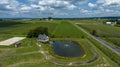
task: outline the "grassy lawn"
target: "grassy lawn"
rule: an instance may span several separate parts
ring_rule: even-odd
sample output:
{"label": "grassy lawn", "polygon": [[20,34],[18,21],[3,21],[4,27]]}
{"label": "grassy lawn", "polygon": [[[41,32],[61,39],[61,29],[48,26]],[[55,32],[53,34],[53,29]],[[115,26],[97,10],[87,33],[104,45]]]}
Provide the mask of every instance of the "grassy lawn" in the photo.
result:
{"label": "grassy lawn", "polygon": [[5,58],[1,58],[0,61],[0,65],[1,63],[3,67],[15,67],[28,62],[29,63],[33,63],[37,62],[35,63],[44,61],[43,58],[42,54],[38,53],[34,54],[21,56],[11,57]]}

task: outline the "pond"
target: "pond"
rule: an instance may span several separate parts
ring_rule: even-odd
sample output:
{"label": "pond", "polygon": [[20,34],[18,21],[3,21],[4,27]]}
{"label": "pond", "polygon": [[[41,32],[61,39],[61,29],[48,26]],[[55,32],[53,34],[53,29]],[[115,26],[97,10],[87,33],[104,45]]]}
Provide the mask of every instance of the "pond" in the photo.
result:
{"label": "pond", "polygon": [[84,52],[84,49],[80,46],[81,45],[76,42],[72,41],[55,41],[50,43],[53,47],[54,52],[58,55],[64,57],[76,57],[83,56]]}

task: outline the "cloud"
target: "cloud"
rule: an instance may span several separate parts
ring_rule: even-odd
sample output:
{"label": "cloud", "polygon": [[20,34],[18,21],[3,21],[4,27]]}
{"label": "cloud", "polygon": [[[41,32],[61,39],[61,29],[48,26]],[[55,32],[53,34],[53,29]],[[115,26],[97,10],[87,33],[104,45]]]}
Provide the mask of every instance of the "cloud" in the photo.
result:
{"label": "cloud", "polygon": [[88,5],[90,8],[94,8],[98,6],[96,5],[98,4],[88,3]]}
{"label": "cloud", "polygon": [[0,10],[4,10],[2,11],[7,10],[14,10],[19,6],[19,2],[15,0],[1,0],[0,3]]}
{"label": "cloud", "polygon": [[32,9],[30,6],[22,5],[23,6],[19,9],[22,11],[26,11],[27,9],[27,11]]}
{"label": "cloud", "polygon": [[120,5],[120,0],[98,0],[97,3],[102,3],[103,5],[103,6],[116,5]]}
{"label": "cloud", "polygon": [[83,9],[81,9],[80,12],[83,13],[88,13],[90,11]]}
{"label": "cloud", "polygon": [[115,16],[113,15],[117,16],[120,15],[120,0],[98,0],[95,2],[88,0],[24,0],[26,1],[22,0],[0,0],[0,17],[3,17],[3,15],[7,17],[9,16],[10,17],[45,17],[49,16],[62,17],[72,17],[89,16],[99,16],[105,14],[103,15],[108,15]]}
{"label": "cloud", "polygon": [[75,5],[70,2],[72,1],[62,0],[48,0],[50,1],[46,0],[40,0],[39,3],[40,6],[49,6],[49,7],[57,9],[58,8],[59,9],[66,8],[71,10],[77,7]]}

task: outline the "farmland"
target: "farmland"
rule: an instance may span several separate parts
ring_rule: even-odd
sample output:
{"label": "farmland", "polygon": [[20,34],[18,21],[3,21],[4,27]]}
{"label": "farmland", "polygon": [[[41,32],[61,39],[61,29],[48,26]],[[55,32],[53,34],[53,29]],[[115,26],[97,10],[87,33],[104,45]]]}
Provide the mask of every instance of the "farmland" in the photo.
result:
{"label": "farmland", "polygon": [[43,21],[35,20],[34,21],[32,20],[25,21],[23,20],[20,21],[20,20],[15,21],[17,20],[13,21],[9,21],[11,22],[7,21],[0,21],[0,26],[1,24],[0,29],[0,35],[1,33],[0,37],[1,36],[0,40],[5,40],[3,39],[9,38],[15,36],[26,36],[29,31],[36,28],[41,26],[49,28],[48,29],[50,34],[53,30],[54,30],[57,25],[56,23],[52,23]]}
{"label": "farmland", "polygon": [[59,37],[67,37],[70,38],[68,37],[77,38],[84,37],[84,36],[83,32],[79,30],[72,25],[67,21],[64,21],[60,23],[57,27],[53,33],[54,36]]}
{"label": "farmland", "polygon": [[113,44],[114,44],[114,46],[120,47],[120,38],[119,40],[120,36],[119,34],[120,32],[120,27],[103,24],[105,23],[102,23],[106,21],[100,21],[96,20],[90,21],[92,20],[82,20],[84,21],[79,21],[80,24],[77,24],[82,27],[91,33],[92,33],[94,29],[96,32],[95,36],[96,34],[96,36],[101,38]]}
{"label": "farmland", "polygon": [[[60,61],[61,62],[68,62],[68,63],[72,62],[81,61],[79,62],[87,61],[91,59],[95,56],[94,54],[88,45],[89,45],[96,51],[99,56],[99,58],[93,62],[92,63],[77,65],[74,64],[70,66],[71,65],[66,64],[66,65],[57,64],[51,61],[46,59],[40,51],[39,52],[40,48],[36,45],[37,38],[27,38],[21,41],[22,43],[21,47],[15,49],[13,44],[10,46],[0,46],[0,57],[3,56],[4,58],[0,58],[0,66],[1,65],[4,67],[73,67],[77,66],[84,67],[119,67],[119,66],[116,62],[112,61],[109,57],[105,55],[103,51],[102,51],[97,47],[96,46],[94,42],[93,41],[95,40],[91,40],[87,38],[88,36],[83,32],[74,26],[70,23],[69,22],[71,21],[65,21],[59,20],[49,21],[31,20],[15,20],[13,21],[5,21],[6,22],[1,21],[0,23],[1,27],[0,25],[0,40],[4,40],[11,37],[16,36],[26,36],[29,31],[36,28],[41,26],[46,27],[48,28],[49,36],[51,37],[50,40],[65,40],[76,41],[81,44],[82,44],[81,46],[85,48],[83,49],[87,52],[86,53],[84,56],[75,58],[68,58],[56,56],[53,52],[49,44],[46,44],[40,43],[44,49],[46,54],[50,55],[51,56],[56,60]],[[90,28],[92,28],[88,25],[97,25],[100,27],[98,24],[100,24],[102,25],[102,21],[100,21],[101,23],[99,23],[95,21],[87,21],[89,22],[83,21],[77,21],[75,20],[70,22],[74,23],[77,22],[81,22],[80,25],[80,26],[85,27],[87,27],[84,29],[90,29],[91,31],[91,33],[93,29],[97,29],[97,26],[91,26],[96,28],[91,29]],[[104,39],[110,36],[110,34],[106,33],[104,33],[104,36],[100,34],[96,34],[99,36]],[[5,57],[4,56],[14,55],[12,54],[16,54],[21,56],[15,56]],[[120,36],[116,34],[115,36],[113,33],[112,37],[115,37],[115,39]],[[114,28],[119,32],[119,28],[117,27]],[[115,27],[110,26],[111,27],[107,26],[109,29],[113,28]],[[2,23],[4,25],[1,25]],[[86,25],[87,25],[89,26],[85,26]],[[28,54],[23,54],[26,53]],[[101,31],[100,29],[99,31]],[[104,48],[103,46],[102,48]],[[32,54],[29,54],[30,53]]]}

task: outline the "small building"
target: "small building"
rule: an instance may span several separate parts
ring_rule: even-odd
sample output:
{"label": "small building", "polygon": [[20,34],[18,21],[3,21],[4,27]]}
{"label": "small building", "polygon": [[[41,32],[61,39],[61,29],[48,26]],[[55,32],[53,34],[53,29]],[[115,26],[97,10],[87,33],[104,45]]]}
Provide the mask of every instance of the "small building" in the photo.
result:
{"label": "small building", "polygon": [[38,37],[38,42],[42,42],[45,43],[49,41],[49,37],[48,36],[44,34],[40,34]]}
{"label": "small building", "polygon": [[21,46],[21,42],[17,41],[19,42],[17,42],[14,44],[15,48],[20,47]]}
{"label": "small building", "polygon": [[106,22],[107,25],[116,25],[117,24],[116,20],[115,22]]}

